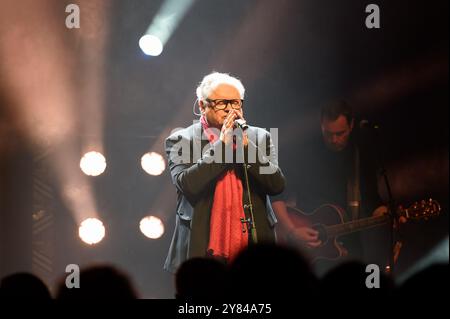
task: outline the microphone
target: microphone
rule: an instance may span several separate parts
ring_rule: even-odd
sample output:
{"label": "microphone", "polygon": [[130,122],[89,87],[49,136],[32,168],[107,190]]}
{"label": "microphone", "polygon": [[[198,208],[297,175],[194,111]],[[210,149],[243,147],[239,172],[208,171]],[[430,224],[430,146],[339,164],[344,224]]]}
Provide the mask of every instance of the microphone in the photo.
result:
{"label": "microphone", "polygon": [[359,128],[362,129],[378,129],[380,128],[379,125],[376,124],[371,122],[366,119],[362,119],[359,123]]}
{"label": "microphone", "polygon": [[235,126],[239,127],[240,128],[244,131],[248,129],[249,126],[248,125],[245,120],[241,119],[236,119],[234,122]]}

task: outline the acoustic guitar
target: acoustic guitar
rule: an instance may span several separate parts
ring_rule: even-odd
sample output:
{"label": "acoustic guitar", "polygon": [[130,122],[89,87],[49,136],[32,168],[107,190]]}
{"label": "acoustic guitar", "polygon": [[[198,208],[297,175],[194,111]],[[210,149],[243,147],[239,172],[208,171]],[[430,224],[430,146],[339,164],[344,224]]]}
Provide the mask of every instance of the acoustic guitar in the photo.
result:
{"label": "acoustic guitar", "polygon": [[[329,204],[324,204],[316,209],[310,215],[293,206],[286,206],[289,216],[295,227],[300,227],[305,226],[310,227],[318,231],[321,245],[315,248],[308,248],[308,252],[311,256],[313,263],[319,259],[335,260],[345,255],[346,250],[338,241],[338,237],[385,224],[389,222],[390,218],[387,214],[381,216],[364,218],[352,221],[345,221],[345,211],[341,208],[335,205]],[[406,208],[399,206],[395,212],[398,217],[403,216],[409,220],[416,220],[427,219],[439,215],[441,211],[439,203],[434,199],[418,201]],[[288,243],[295,246],[299,246],[304,250],[306,246],[300,241],[294,239],[283,230],[277,232],[278,239],[282,242]]]}

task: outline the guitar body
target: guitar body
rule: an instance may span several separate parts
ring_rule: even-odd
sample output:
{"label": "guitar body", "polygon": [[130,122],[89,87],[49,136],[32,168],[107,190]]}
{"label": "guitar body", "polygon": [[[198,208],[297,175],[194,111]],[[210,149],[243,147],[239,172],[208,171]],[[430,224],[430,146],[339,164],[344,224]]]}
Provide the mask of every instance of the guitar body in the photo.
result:
{"label": "guitar body", "polygon": [[319,207],[310,214],[305,213],[297,209],[294,209],[288,206],[287,208],[291,220],[296,227],[308,226],[318,231],[319,233],[319,238],[322,242],[321,246],[314,248],[309,248],[298,241],[288,238],[287,234],[282,233],[278,233],[278,238],[282,241],[298,247],[304,251],[312,258],[312,262],[315,262],[320,259],[331,260],[336,260],[345,255],[347,251],[338,242],[336,237],[328,237],[325,227],[343,223],[345,222],[345,211],[336,205],[326,204]]}
{"label": "guitar body", "polygon": [[[344,235],[381,225],[389,221],[389,215],[384,215],[364,218],[352,221],[347,221],[345,211],[338,206],[330,204],[325,204],[314,210],[311,214],[307,214],[295,207],[286,206],[290,218],[295,228],[307,226],[318,231],[319,235],[319,240],[323,243],[318,247],[314,248],[310,248],[299,240],[291,237],[281,229],[281,231],[277,231],[277,236],[280,241],[295,247],[300,248],[311,256],[313,262],[322,259],[334,261],[347,254],[346,249],[338,243],[337,238]],[[441,211],[440,205],[436,200],[430,199],[417,202],[407,208],[399,207],[395,213],[397,216],[402,216],[408,219],[418,220],[425,219],[439,215]]]}

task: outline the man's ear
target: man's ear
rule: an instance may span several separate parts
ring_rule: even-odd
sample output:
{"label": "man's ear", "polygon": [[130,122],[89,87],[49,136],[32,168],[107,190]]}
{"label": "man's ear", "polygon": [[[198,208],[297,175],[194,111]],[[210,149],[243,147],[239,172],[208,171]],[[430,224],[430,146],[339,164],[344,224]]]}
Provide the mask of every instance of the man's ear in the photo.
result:
{"label": "man's ear", "polygon": [[204,101],[200,100],[199,99],[198,103],[201,114],[203,115],[204,113],[205,108]]}
{"label": "man's ear", "polygon": [[350,125],[350,129],[353,130],[354,124],[354,119],[352,119]]}

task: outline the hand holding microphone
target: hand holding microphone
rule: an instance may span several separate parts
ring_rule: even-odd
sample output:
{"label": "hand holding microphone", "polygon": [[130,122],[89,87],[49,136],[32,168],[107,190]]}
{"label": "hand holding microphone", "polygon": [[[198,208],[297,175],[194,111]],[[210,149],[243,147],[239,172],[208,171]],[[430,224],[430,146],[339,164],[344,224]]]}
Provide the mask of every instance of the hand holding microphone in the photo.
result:
{"label": "hand holding microphone", "polygon": [[249,126],[244,118],[241,110],[234,110],[237,114],[238,118],[233,122],[235,122],[235,126],[241,129],[242,131],[242,137],[243,145],[246,146],[248,145],[248,136],[246,132]]}
{"label": "hand holding microphone", "polygon": [[238,118],[234,120],[235,126],[240,128],[244,131],[248,129],[249,126],[248,125],[243,117],[242,111],[238,110],[234,110],[234,111],[237,115]]}
{"label": "hand holding microphone", "polygon": [[241,111],[232,109],[228,114],[223,123],[220,136],[220,140],[227,145],[231,142],[233,142],[233,129],[238,128],[242,129],[243,133],[243,142],[244,146],[248,146],[248,139],[245,131],[249,128],[243,116]]}

